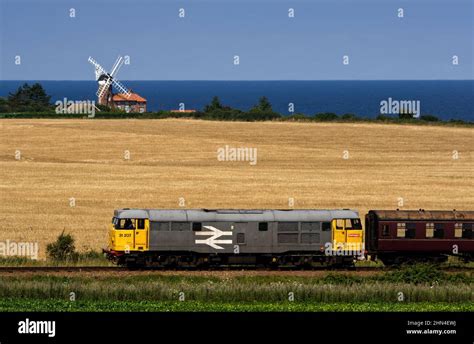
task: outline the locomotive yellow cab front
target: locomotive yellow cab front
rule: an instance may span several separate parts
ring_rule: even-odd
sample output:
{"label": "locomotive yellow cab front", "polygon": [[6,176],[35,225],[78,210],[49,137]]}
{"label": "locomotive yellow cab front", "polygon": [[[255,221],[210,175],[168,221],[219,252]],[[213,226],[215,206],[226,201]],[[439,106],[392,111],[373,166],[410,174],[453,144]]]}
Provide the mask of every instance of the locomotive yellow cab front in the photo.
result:
{"label": "locomotive yellow cab front", "polygon": [[121,264],[125,262],[124,258],[136,260],[136,255],[149,250],[149,221],[147,212],[143,210],[135,209],[134,210],[124,209],[125,210],[115,211],[114,216],[110,225],[108,233],[108,248],[104,252],[107,256],[111,260]]}
{"label": "locomotive yellow cab front", "polygon": [[349,256],[351,252],[355,256],[362,256],[364,253],[364,233],[361,222],[359,218],[353,218],[349,219],[334,219],[332,222],[332,237],[333,241],[331,247],[335,252],[343,252]]}
{"label": "locomotive yellow cab front", "polygon": [[109,246],[112,251],[122,251],[126,253],[133,251],[146,251],[148,248],[148,237],[149,221],[146,219],[120,218],[114,218],[109,231]]}

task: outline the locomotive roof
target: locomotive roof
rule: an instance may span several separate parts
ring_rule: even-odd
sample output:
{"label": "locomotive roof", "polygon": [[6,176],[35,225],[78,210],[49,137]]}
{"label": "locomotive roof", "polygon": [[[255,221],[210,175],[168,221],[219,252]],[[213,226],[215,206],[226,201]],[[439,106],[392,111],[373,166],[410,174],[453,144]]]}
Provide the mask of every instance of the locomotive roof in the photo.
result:
{"label": "locomotive roof", "polygon": [[153,221],[188,221],[192,222],[213,221],[215,222],[222,221],[249,222],[254,221],[268,222],[277,221],[330,221],[338,218],[353,219],[360,218],[357,211],[345,209],[335,210],[236,210],[216,209],[218,210],[196,209],[185,210],[177,209],[121,209],[114,212],[114,216],[120,218],[147,218]]}
{"label": "locomotive roof", "polygon": [[433,210],[429,211],[421,210],[372,210],[368,212],[375,214],[379,220],[429,220],[433,221],[456,220],[465,220],[474,221],[474,211],[460,211],[452,210],[454,211]]}

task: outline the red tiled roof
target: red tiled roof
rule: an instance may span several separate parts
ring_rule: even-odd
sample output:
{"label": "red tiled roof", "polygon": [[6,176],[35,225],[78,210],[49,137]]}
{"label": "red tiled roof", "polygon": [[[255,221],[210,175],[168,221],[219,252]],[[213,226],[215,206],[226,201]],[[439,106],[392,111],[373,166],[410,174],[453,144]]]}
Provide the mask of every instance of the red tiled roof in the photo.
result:
{"label": "red tiled roof", "polygon": [[131,93],[131,94],[128,98],[126,94],[114,94],[113,97],[113,101],[130,101],[143,102],[147,102],[147,100],[139,95],[135,93]]}

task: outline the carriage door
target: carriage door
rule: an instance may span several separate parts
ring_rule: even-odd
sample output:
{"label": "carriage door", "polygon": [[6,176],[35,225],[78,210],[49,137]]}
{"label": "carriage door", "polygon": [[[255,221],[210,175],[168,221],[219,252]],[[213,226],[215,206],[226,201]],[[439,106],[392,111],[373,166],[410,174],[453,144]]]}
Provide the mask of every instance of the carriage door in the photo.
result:
{"label": "carriage door", "polygon": [[149,225],[149,221],[146,219],[136,219],[135,232],[135,250],[147,250],[148,248],[148,239]]}
{"label": "carriage door", "polygon": [[335,219],[332,221],[333,237],[333,242],[336,246],[332,249],[344,248],[345,244],[347,240],[347,232],[345,229],[345,219]]}

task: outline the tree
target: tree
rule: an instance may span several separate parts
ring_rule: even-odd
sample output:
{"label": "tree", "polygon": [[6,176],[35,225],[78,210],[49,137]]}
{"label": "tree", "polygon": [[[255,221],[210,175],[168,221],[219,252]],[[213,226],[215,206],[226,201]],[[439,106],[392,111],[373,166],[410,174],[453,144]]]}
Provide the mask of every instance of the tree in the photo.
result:
{"label": "tree", "polygon": [[209,113],[217,110],[221,110],[224,108],[221,103],[218,97],[216,96],[214,96],[210,104],[205,106],[204,111],[205,113]]}
{"label": "tree", "polygon": [[12,111],[45,111],[50,110],[51,106],[50,102],[51,96],[47,95],[40,83],[36,83],[31,86],[26,83],[20,87],[19,87],[17,91],[13,93],[9,93],[7,100],[10,107]]}
{"label": "tree", "polygon": [[74,238],[69,234],[64,234],[64,230],[58,237],[56,241],[47,245],[47,249],[46,247],[48,257],[55,261],[75,260],[77,255],[75,251]]}
{"label": "tree", "polygon": [[344,120],[358,120],[359,118],[358,119],[357,115],[351,113],[347,113],[345,114],[344,114],[340,117]]}
{"label": "tree", "polygon": [[0,97],[0,113],[5,113],[10,111],[10,105],[7,99],[2,97]]}
{"label": "tree", "polygon": [[339,117],[334,113],[319,113],[314,115],[314,120],[319,121],[333,121],[338,119]]}
{"label": "tree", "polygon": [[439,120],[439,118],[433,115],[428,114],[426,115],[421,115],[420,118],[421,120],[431,122],[438,122]]}
{"label": "tree", "polygon": [[41,84],[37,83],[36,83],[31,86],[30,91],[30,100],[35,103],[42,106],[46,107],[50,105],[51,96],[47,95]]}
{"label": "tree", "polygon": [[412,113],[404,112],[400,112],[399,115],[399,119],[414,119],[414,115]]}
{"label": "tree", "polygon": [[253,107],[250,111],[251,112],[258,112],[271,113],[273,112],[271,103],[269,101],[267,97],[263,96],[259,99],[259,103]]}

